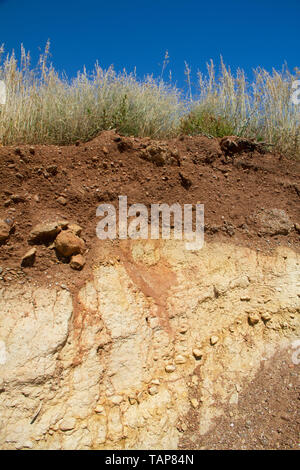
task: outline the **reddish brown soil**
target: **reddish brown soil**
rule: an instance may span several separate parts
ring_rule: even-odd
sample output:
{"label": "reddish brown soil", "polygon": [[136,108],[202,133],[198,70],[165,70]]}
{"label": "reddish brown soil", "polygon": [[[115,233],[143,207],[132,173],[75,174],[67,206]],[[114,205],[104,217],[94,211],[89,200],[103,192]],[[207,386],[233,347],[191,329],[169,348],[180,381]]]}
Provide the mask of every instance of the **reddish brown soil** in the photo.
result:
{"label": "reddish brown soil", "polygon": [[[40,146],[0,147],[0,219],[13,219],[14,231],[7,242],[0,246],[0,266],[2,270],[0,282],[22,281],[24,276],[38,283],[62,282],[66,284],[80,281],[85,277],[93,262],[93,249],[97,240],[95,231],[97,222],[96,209],[100,203],[111,202],[118,206],[118,195],[127,195],[129,204],[140,202],[149,205],[155,202],[203,203],[205,207],[206,240],[220,240],[249,246],[260,250],[269,251],[282,244],[296,248],[299,244],[299,233],[293,228],[288,235],[259,236],[259,227],[251,217],[262,209],[283,209],[294,223],[300,222],[300,163],[289,160],[280,155],[250,151],[229,157],[222,153],[218,139],[210,139],[204,136],[192,137],[181,137],[162,143],[172,150],[179,151],[179,162],[159,166],[140,157],[147,144],[158,144],[149,139],[120,137],[113,131],[103,133],[91,142],[66,147]],[[72,271],[69,266],[58,260],[54,251],[42,245],[38,249],[36,262],[33,267],[20,270],[20,260],[29,247],[28,236],[34,224],[63,218],[79,224],[83,227],[82,237],[86,240],[88,250],[86,267],[80,272]],[[57,199],[62,196],[66,198],[66,205],[62,205]]]}
{"label": "reddish brown soil", "polygon": [[237,405],[230,405],[225,408],[223,416],[217,419],[215,425],[207,434],[200,436],[198,431],[200,415],[197,411],[191,410],[184,420],[188,429],[183,433],[180,445],[180,449],[212,449],[227,450],[231,449],[254,450],[270,449],[299,450],[300,442],[300,393],[299,374],[300,366],[292,363],[292,350],[279,354],[266,363],[262,362],[261,368],[253,381],[245,386],[239,394],[239,401]]}

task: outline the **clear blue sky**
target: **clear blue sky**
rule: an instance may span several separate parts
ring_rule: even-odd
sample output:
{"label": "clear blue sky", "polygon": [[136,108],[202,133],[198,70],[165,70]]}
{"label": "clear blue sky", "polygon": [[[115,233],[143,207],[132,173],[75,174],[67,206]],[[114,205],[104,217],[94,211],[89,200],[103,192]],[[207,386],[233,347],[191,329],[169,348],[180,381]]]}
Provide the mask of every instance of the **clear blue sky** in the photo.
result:
{"label": "clear blue sky", "polygon": [[279,68],[286,60],[290,69],[299,66],[300,46],[300,0],[209,0],[205,1],[189,0],[182,1],[174,0],[122,0],[105,1],[97,0],[52,0],[48,2],[33,0],[0,0],[0,44],[4,42],[6,50],[10,51],[14,48],[18,53],[21,42],[30,51],[34,62],[49,37],[51,44],[52,60],[56,68],[73,76],[84,64],[90,70],[97,59],[105,69],[112,63],[118,71],[124,67],[131,72],[136,65],[138,75],[142,77],[149,72],[159,76],[165,51],[169,50],[170,60],[169,67],[172,71],[173,77],[181,87],[184,82],[184,61],[188,62],[194,73],[199,69],[204,71],[206,62],[211,58],[218,63],[221,54],[226,62],[234,70],[238,67],[244,68],[250,79],[252,67],[261,66],[269,70],[273,67]]}

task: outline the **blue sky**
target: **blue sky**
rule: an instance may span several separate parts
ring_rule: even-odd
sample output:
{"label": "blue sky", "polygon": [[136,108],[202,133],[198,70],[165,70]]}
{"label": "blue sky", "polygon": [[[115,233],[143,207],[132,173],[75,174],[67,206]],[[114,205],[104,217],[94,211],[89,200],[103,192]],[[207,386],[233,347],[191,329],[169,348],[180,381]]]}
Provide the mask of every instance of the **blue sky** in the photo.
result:
{"label": "blue sky", "polygon": [[252,67],[262,66],[269,70],[273,67],[279,68],[286,60],[290,69],[299,66],[300,46],[300,0],[286,0],[208,0],[204,1],[188,0],[182,1],[154,0],[150,1],[134,0],[122,1],[80,0],[54,0],[47,2],[32,0],[25,1],[15,0],[0,0],[0,44],[4,43],[7,51],[14,49],[18,52],[21,43],[30,51],[34,62],[49,37],[51,44],[52,60],[56,68],[72,76],[84,65],[90,70],[97,59],[105,69],[112,63],[118,71],[124,68],[131,72],[136,65],[138,75],[142,76],[149,73],[159,76],[165,51],[169,51],[170,61],[169,65],[174,79],[182,87],[184,83],[184,61],[188,62],[195,74],[198,68],[204,72],[206,62],[212,59],[217,63],[221,54],[226,64],[230,65],[234,71],[238,67],[244,68],[250,79]]}

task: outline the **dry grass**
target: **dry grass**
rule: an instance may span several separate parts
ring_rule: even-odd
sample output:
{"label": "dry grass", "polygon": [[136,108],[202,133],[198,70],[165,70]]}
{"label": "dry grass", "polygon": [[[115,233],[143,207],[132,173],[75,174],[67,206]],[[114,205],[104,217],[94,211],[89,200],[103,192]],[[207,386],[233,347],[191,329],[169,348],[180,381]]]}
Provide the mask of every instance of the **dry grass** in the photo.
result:
{"label": "dry grass", "polygon": [[[234,76],[222,61],[220,75],[216,76],[213,63],[209,63],[207,75],[198,74],[199,93],[197,99],[193,99],[190,84],[190,69],[186,69],[189,87],[187,100],[173,84],[164,82],[162,77],[166,64],[166,57],[161,76],[157,81],[151,75],[140,81],[135,73],[129,74],[125,71],[117,74],[112,67],[104,71],[97,63],[91,75],[84,70],[71,80],[64,76],[60,76],[48,62],[49,52],[49,43],[36,68],[31,68],[29,55],[21,47],[21,60],[19,65],[14,54],[6,56],[0,64],[0,79],[5,81],[7,89],[7,103],[0,107],[0,141],[4,144],[15,144],[19,143],[68,144],[77,140],[86,141],[97,135],[101,130],[116,128],[119,132],[127,135],[148,136],[155,138],[167,137],[182,133],[194,134],[201,133],[220,137],[231,134],[235,134],[272,143],[280,150],[291,156],[300,156],[300,138],[299,134],[300,106],[296,106],[291,103],[292,81],[300,77],[298,71],[293,75],[285,68],[280,72],[273,70],[271,74],[263,69],[255,69],[253,83],[247,83],[244,72],[240,69]],[[0,48],[0,60],[3,55],[3,48]]]}
{"label": "dry grass", "polygon": [[293,75],[284,66],[281,72],[274,70],[270,73],[260,67],[254,71],[254,79],[252,83],[247,83],[243,70],[238,70],[235,77],[221,60],[221,70],[220,75],[216,77],[214,65],[212,61],[208,66],[208,72],[205,76],[198,72],[200,97],[191,103],[191,112],[183,119],[181,127],[183,131],[193,134],[204,133],[220,137],[231,134],[247,137],[260,141],[271,143],[279,150],[293,157],[300,158],[300,106],[294,105],[291,101],[293,81],[299,78],[300,70]]}
{"label": "dry grass", "polygon": [[22,47],[21,64],[19,68],[14,55],[8,56],[0,68],[0,79],[5,81],[7,89],[7,101],[0,111],[0,140],[5,144],[25,143],[66,144],[79,140],[86,141],[97,135],[101,130],[116,128],[123,134],[158,137],[173,135],[177,131],[183,110],[179,91],[161,80],[157,82],[150,76],[141,81],[134,74],[116,73],[112,67],[104,71],[97,63],[91,75],[84,71],[77,74],[75,79],[69,80],[65,77],[60,77],[51,65],[47,65],[49,45],[47,45],[46,52],[41,56],[37,69],[31,69],[29,58]]}

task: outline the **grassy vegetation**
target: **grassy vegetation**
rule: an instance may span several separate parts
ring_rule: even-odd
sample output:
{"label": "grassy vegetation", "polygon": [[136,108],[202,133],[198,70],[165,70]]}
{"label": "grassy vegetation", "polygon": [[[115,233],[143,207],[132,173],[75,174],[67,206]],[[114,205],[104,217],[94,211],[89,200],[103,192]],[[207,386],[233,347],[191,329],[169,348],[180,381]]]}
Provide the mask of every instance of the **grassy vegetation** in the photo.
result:
{"label": "grassy vegetation", "polygon": [[235,77],[221,60],[221,72],[217,78],[213,62],[208,65],[208,70],[206,75],[198,73],[200,97],[192,103],[190,112],[183,120],[181,126],[182,130],[195,134],[203,132],[215,136],[221,137],[229,134],[242,136],[273,144],[278,149],[291,156],[300,157],[300,106],[296,106],[291,102],[292,88],[292,82],[299,78],[300,72],[296,71],[293,76],[285,66],[281,72],[274,70],[270,73],[260,67],[254,71],[254,79],[253,83],[247,83],[243,70],[238,70]]}
{"label": "grassy vegetation", "polygon": [[197,97],[193,99],[190,84],[190,69],[186,70],[189,85],[189,89],[186,95],[170,83],[165,82],[161,76],[157,81],[150,75],[141,80],[133,73],[129,74],[125,71],[118,73],[111,67],[105,71],[97,64],[90,75],[85,69],[72,79],[59,75],[52,65],[48,65],[49,51],[49,43],[41,56],[37,67],[31,68],[29,55],[21,47],[21,60],[19,64],[13,53],[4,57],[4,50],[0,47],[0,79],[5,81],[7,89],[7,103],[0,107],[0,141],[4,144],[16,144],[20,143],[67,144],[77,140],[86,141],[97,135],[101,130],[116,128],[121,134],[161,138],[173,136],[180,133],[195,134],[203,134],[220,137],[235,134],[275,144],[276,148],[292,156],[300,156],[300,108],[291,103],[292,81],[299,78],[299,71],[292,74],[285,68],[279,72],[274,70],[270,73],[260,68],[254,71],[254,81],[248,84],[243,70],[238,70],[235,75],[221,62],[220,74],[216,75],[214,65],[210,62],[206,75],[198,73],[198,86]]}

